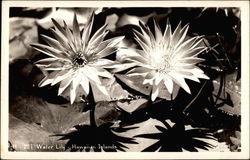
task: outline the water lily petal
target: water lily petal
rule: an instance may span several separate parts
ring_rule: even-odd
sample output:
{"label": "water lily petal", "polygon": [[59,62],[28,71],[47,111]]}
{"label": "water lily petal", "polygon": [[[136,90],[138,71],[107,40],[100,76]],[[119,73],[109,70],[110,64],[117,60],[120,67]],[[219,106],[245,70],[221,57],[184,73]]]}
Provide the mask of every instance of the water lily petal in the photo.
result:
{"label": "water lily petal", "polygon": [[60,51],[64,51],[64,49],[62,45],[56,40],[45,35],[41,35],[44,41],[47,43],[52,47]]}
{"label": "water lily petal", "polygon": [[70,90],[70,103],[73,104],[76,98],[77,92],[77,88],[79,85],[80,79],[77,75],[77,79],[76,76],[72,81],[71,87]]}
{"label": "water lily petal", "polygon": [[159,86],[155,85],[153,85],[152,88],[151,100],[154,101],[157,97],[159,93]]}
{"label": "water lily petal", "polygon": [[163,41],[165,45],[163,45],[167,48],[170,44],[170,40],[172,39],[172,33],[171,26],[168,18],[167,21],[166,28],[163,35],[163,40],[165,41]]}
{"label": "water lily petal", "polygon": [[101,43],[104,39],[104,38],[108,33],[108,31],[106,31],[107,24],[103,25],[100,29],[98,29],[95,33],[91,38],[88,43],[90,46],[96,46]]}
{"label": "water lily petal", "polygon": [[177,60],[181,63],[194,64],[196,64],[204,61],[204,59],[195,57],[187,57],[185,58]]}
{"label": "water lily petal", "polygon": [[155,35],[156,43],[159,43],[163,36],[161,29],[158,23],[158,22],[155,21],[157,20],[153,19],[154,23]]}
{"label": "water lily petal", "polygon": [[40,44],[31,44],[32,47],[38,51],[47,55],[51,57],[57,58],[60,59],[66,59],[64,60],[68,59],[64,56],[63,57],[62,51],[60,51],[56,49],[46,45]]}
{"label": "water lily petal", "polygon": [[89,84],[90,86],[88,78],[84,77],[86,76],[84,75],[82,76],[81,77],[80,85],[81,85],[83,89],[87,96],[89,93]]}
{"label": "water lily petal", "polygon": [[197,67],[194,68],[189,71],[192,72],[196,77],[204,79],[211,79],[206,75],[205,75],[203,71],[199,68]]}
{"label": "water lily petal", "polygon": [[154,80],[155,84],[155,85],[159,85],[159,84],[164,78],[164,76],[162,74],[157,72],[155,75],[154,79],[155,81]]}
{"label": "water lily petal", "polygon": [[86,66],[85,67],[81,69],[81,72],[87,77],[89,78],[87,79],[93,80],[95,83],[100,84],[101,84],[101,82],[94,69],[91,68],[93,67]]}
{"label": "water lily petal", "polygon": [[68,40],[69,47],[72,49],[73,53],[74,53],[78,52],[75,41],[74,42],[74,38],[73,34],[67,25],[65,21],[62,22],[64,22],[64,26],[66,34],[66,36]]}
{"label": "water lily petal", "polygon": [[71,83],[73,79],[73,76],[70,76],[60,82],[59,90],[58,91],[58,95],[61,95],[65,90]]}
{"label": "water lily petal", "polygon": [[149,63],[148,60],[141,56],[133,56],[125,58],[124,59],[124,60],[134,62],[140,64],[138,65],[148,64]]}
{"label": "water lily petal", "polygon": [[186,24],[181,30],[178,36],[179,36],[178,39],[178,41],[175,47],[177,48],[184,40],[186,36],[187,32],[189,28],[189,24]]}
{"label": "water lily petal", "polygon": [[197,56],[206,50],[206,48],[204,47],[197,47],[197,48],[186,50],[188,51],[184,54],[183,55],[183,56],[188,57],[196,57]]}
{"label": "water lily petal", "polygon": [[63,35],[59,32],[51,28],[50,30],[55,37],[59,42],[66,50],[70,50],[71,49],[68,42],[68,39]]}
{"label": "water lily petal", "polygon": [[115,38],[108,39],[99,43],[99,44],[96,45],[99,47],[94,46],[96,50],[94,51],[98,53],[99,52],[105,48],[108,47],[117,47],[117,46],[124,38],[124,36],[119,36],[117,37],[113,37]]}
{"label": "water lily petal", "polygon": [[34,63],[36,64],[40,64],[47,65],[51,64],[51,63],[56,61],[57,60],[59,59],[57,58],[46,58],[39,60]]}
{"label": "water lily petal", "polygon": [[81,50],[82,46],[81,47],[82,43],[81,45],[81,39],[80,30],[79,23],[78,23],[76,14],[74,14],[73,23],[73,34],[75,42],[76,50],[79,51]]}
{"label": "water lily petal", "polygon": [[144,37],[144,39],[142,39],[148,43],[146,44],[152,45],[152,38],[155,38],[150,36],[154,36],[150,34],[152,34],[150,30],[142,23],[144,22],[139,21],[139,25]]}
{"label": "water lily petal", "polygon": [[156,74],[157,73],[153,70],[149,72],[148,73],[145,77],[145,78],[143,82],[143,84],[145,84],[150,83],[148,84],[153,85],[154,78]]}
{"label": "water lily petal", "polygon": [[94,69],[95,71],[96,72],[98,76],[109,78],[113,78],[113,75],[111,73],[104,69],[99,67],[98,67],[93,68],[92,66],[93,71]]}
{"label": "water lily petal", "polygon": [[59,32],[62,34],[59,35],[63,34],[61,35],[64,35],[66,39],[66,33],[62,26],[54,19],[53,18],[51,19],[54,25],[56,30],[61,31]]}
{"label": "water lily petal", "polygon": [[102,58],[108,56],[117,51],[117,48],[111,47],[107,47],[101,51],[100,52],[96,54],[97,58]]}
{"label": "water lily petal", "polygon": [[53,82],[51,84],[52,86],[63,80],[68,77],[72,75],[73,71],[73,69],[68,69],[70,70],[63,70],[56,74],[56,76],[54,78]]}
{"label": "water lily petal", "polygon": [[164,83],[169,93],[172,94],[173,93],[173,89],[174,85],[173,80],[171,78],[165,77],[164,79]]}
{"label": "water lily petal", "polygon": [[176,72],[184,76],[193,76],[193,73],[189,71],[191,70],[185,70],[181,68],[181,69],[174,70],[176,71]]}
{"label": "water lily petal", "polygon": [[112,68],[111,73],[116,73],[126,70],[130,68],[132,68],[138,65],[135,63],[116,63],[115,65],[115,62],[114,65],[109,66],[111,67],[104,67],[107,68]]}
{"label": "water lily petal", "polygon": [[59,71],[55,71],[53,72],[52,72],[49,74],[39,82],[38,86],[41,87],[45,86],[52,83],[54,79],[54,78]]}
{"label": "water lily petal", "polygon": [[133,30],[133,32],[136,38],[134,39],[137,41],[144,51],[149,51],[149,46],[151,45],[150,40],[149,42],[146,38],[145,40],[145,36],[138,32],[139,31]]}
{"label": "water lily petal", "polygon": [[143,67],[138,67],[134,68],[127,72],[127,74],[131,74],[140,73],[147,73],[151,71],[150,69]]}
{"label": "water lily petal", "polygon": [[71,68],[71,65],[68,65],[67,63],[57,60],[49,63],[37,63],[36,66],[44,70],[48,70],[46,71],[53,70],[65,70]]}
{"label": "water lily petal", "polygon": [[200,81],[197,76],[192,75],[194,76],[188,76],[184,75],[184,78],[194,81],[200,83]]}
{"label": "water lily petal", "polygon": [[94,66],[103,67],[108,67],[113,65],[116,64],[114,61],[107,59],[101,58],[99,59],[98,59],[89,64],[89,66],[91,66],[96,67]]}
{"label": "water lily petal", "polygon": [[68,53],[66,48],[63,47],[63,45],[61,45],[61,43],[56,40],[45,35],[41,35],[44,41],[50,45],[52,47],[53,47],[58,50],[63,51],[61,52],[60,52],[65,59],[69,59],[66,57],[71,57],[71,54]]}
{"label": "water lily petal", "polygon": [[177,46],[177,42],[178,42],[181,36],[181,28],[182,30],[181,25],[181,21],[180,21],[173,33],[172,37],[171,38],[171,46]]}
{"label": "water lily petal", "polygon": [[191,50],[198,46],[203,40],[203,36],[198,36],[194,37],[190,39],[187,40],[178,46],[178,49],[175,49],[179,51],[177,52],[184,52],[184,54],[187,50]]}
{"label": "water lily petal", "polygon": [[93,24],[94,18],[94,13],[93,12],[91,16],[90,17],[90,18],[86,24],[83,31],[82,36],[82,40],[83,48],[85,48],[85,46],[89,40]]}
{"label": "water lily petal", "polygon": [[169,74],[176,84],[177,84],[184,89],[187,93],[191,94],[190,88],[189,87],[185,81],[184,77],[183,76],[179,74],[174,72],[170,72]]}
{"label": "water lily petal", "polygon": [[109,96],[107,89],[103,86],[98,84],[94,84],[94,83],[90,81],[91,86],[92,85],[95,85],[104,95]]}

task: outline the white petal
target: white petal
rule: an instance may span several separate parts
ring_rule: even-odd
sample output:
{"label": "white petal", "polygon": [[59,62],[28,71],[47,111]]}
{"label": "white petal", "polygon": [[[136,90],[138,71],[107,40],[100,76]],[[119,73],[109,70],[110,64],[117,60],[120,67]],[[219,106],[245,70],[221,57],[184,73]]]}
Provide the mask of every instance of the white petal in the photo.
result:
{"label": "white petal", "polygon": [[88,43],[90,44],[88,45],[94,46],[98,46],[99,43],[100,45],[101,40],[102,42],[105,36],[106,36],[108,32],[106,32],[106,30],[107,24],[104,25],[97,30],[91,38]]}
{"label": "white petal", "polygon": [[181,21],[180,21],[175,30],[173,33],[173,34],[171,38],[171,46],[176,46],[178,41],[179,41],[179,40],[181,36]]}
{"label": "white petal", "polygon": [[80,85],[81,85],[83,89],[87,96],[89,93],[89,84],[90,86],[89,81],[87,77],[84,76],[86,75],[82,75],[81,78]]}
{"label": "white petal", "polygon": [[149,72],[150,70],[150,69],[143,67],[137,67],[132,69],[128,72],[126,73],[130,75],[139,74],[144,74]]}
{"label": "white petal", "polygon": [[71,87],[70,94],[70,103],[73,104],[75,100],[76,96],[76,90],[75,90],[72,88]]}
{"label": "white petal", "polygon": [[124,58],[125,61],[129,61],[134,62],[139,64],[137,65],[149,64],[149,63],[148,59],[145,58],[139,55],[137,56],[128,57]]}
{"label": "white petal", "polygon": [[71,70],[63,70],[58,73],[55,77],[55,78],[51,84],[52,86],[63,80],[68,77],[71,76],[72,72],[73,74],[73,69],[69,69]]}
{"label": "white petal", "polygon": [[72,105],[75,100],[77,94],[77,90],[80,83],[81,77],[78,75],[80,74],[77,75],[73,78],[70,92],[70,101]]}
{"label": "white petal", "polygon": [[197,78],[210,79],[209,77],[204,74],[203,70],[199,69],[201,68],[196,67],[190,70],[190,73],[191,71],[194,75],[195,76],[199,77]]}
{"label": "white petal", "polygon": [[38,85],[39,87],[43,87],[44,86],[52,83],[56,75],[59,71],[55,71],[53,72],[52,72],[43,79],[42,79]]}
{"label": "white petal", "polygon": [[108,96],[109,96],[109,95],[106,88],[104,86],[97,84],[92,84],[94,83],[90,81],[91,85],[95,85],[102,93]]}
{"label": "white petal", "polygon": [[154,38],[150,36],[150,32],[152,34],[150,30],[145,26],[146,25],[142,23],[144,22],[139,21],[140,28],[143,34],[144,38],[143,40],[147,42],[147,45],[148,43],[151,47],[152,42],[152,38]]}
{"label": "white petal", "polygon": [[73,76],[71,76],[67,78],[60,82],[60,86],[58,91],[58,95],[61,95],[66,88],[70,85],[72,80],[73,80]]}
{"label": "white petal", "polygon": [[173,92],[173,87],[174,83],[173,85],[173,80],[169,78],[165,78],[164,81],[164,83],[169,93],[172,94]]}
{"label": "white petal", "polygon": [[207,75],[203,74],[198,74],[197,78],[198,77],[199,78],[206,79],[210,79]]}
{"label": "white petal", "polygon": [[120,64],[121,63],[113,65],[112,66],[114,69],[111,70],[112,73],[115,73],[123,71],[136,66],[138,65],[135,63],[124,63]]}
{"label": "white petal", "polygon": [[187,32],[189,28],[189,25],[187,24],[181,29],[180,34],[181,38],[180,36],[178,43],[177,42],[176,47],[180,45],[184,40],[186,36]]}
{"label": "white petal", "polygon": [[154,22],[155,35],[156,43],[157,43],[161,42],[159,41],[163,39],[161,38],[163,37],[161,29],[158,23],[158,22],[155,21],[155,19],[153,20]]}
{"label": "white petal", "polygon": [[145,84],[150,83],[148,84],[153,85],[154,78],[156,74],[157,73],[153,70],[154,71],[150,71],[146,76],[143,82],[143,84]]}
{"label": "white petal", "polygon": [[168,47],[170,43],[170,41],[172,37],[171,25],[170,24],[168,18],[167,20],[166,29],[165,29],[163,37],[164,43],[165,46]]}
{"label": "white petal", "polygon": [[162,74],[158,73],[156,73],[155,78],[155,85],[158,85],[164,78],[164,76]]}
{"label": "white petal", "polygon": [[109,78],[112,78],[113,76],[111,73],[104,69],[99,67],[95,67],[97,68],[91,68],[95,70],[98,76]]}
{"label": "white petal", "polygon": [[171,72],[169,74],[176,84],[177,84],[184,89],[187,93],[191,94],[190,88],[189,87],[185,81],[184,77],[181,75],[177,73]]}
{"label": "white petal", "polygon": [[117,48],[111,47],[107,47],[103,49],[103,50],[96,54],[97,58],[102,58],[110,55],[117,51]]}
{"label": "white petal", "polygon": [[96,72],[93,71],[96,71],[91,68],[93,67],[86,66],[82,68],[81,71],[87,78],[88,76],[88,79],[90,79],[94,81],[95,83],[100,84],[101,84],[101,82],[99,78],[100,77],[98,77]]}
{"label": "white petal", "polygon": [[159,86],[157,86],[153,85],[152,90],[151,100],[154,101],[157,97],[159,93]]}
{"label": "white petal", "polygon": [[154,79],[144,79],[143,84],[143,85],[148,84],[153,85]]}
{"label": "white petal", "polygon": [[98,59],[95,61],[93,62],[95,63],[91,63],[90,66],[104,66],[114,64],[114,61],[103,58],[104,59]]}
{"label": "white petal", "polygon": [[200,80],[195,76],[183,76],[187,79],[189,79],[194,81],[200,83]]}

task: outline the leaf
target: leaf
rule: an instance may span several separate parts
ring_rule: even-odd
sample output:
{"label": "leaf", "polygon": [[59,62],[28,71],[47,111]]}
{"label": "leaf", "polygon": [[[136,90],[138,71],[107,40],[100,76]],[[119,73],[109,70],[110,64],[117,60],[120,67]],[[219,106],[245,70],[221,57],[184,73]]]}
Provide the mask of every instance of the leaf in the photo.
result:
{"label": "leaf", "polygon": [[109,123],[113,123],[117,122],[118,118],[120,114],[118,111],[117,111],[115,102],[111,102],[103,101],[102,102],[98,102],[95,107],[95,118],[97,126],[104,125],[102,124]]}
{"label": "leaf", "polygon": [[38,39],[37,27],[35,23],[35,19],[29,18],[21,18],[17,17],[19,18],[10,18],[10,22],[9,46],[9,61],[11,62],[17,59],[24,58],[24,59],[28,59],[33,57],[38,54],[32,50],[30,46],[30,43],[35,43],[39,40]]}
{"label": "leaf", "polygon": [[240,139],[238,139],[234,137],[230,137],[231,142],[235,145],[240,145],[241,143]]}
{"label": "leaf", "polygon": [[118,102],[117,105],[121,108],[127,112],[131,113],[139,109],[146,107],[147,103],[147,99],[141,98],[139,99],[134,100],[123,102]]}
{"label": "leaf", "polygon": [[[52,27],[53,25],[52,21],[51,23],[51,18],[53,18],[57,20],[62,27],[63,24],[63,19],[66,23],[71,25],[68,27],[72,27],[73,22],[73,18],[76,11],[75,9],[67,8],[60,8],[56,10],[55,8],[52,8],[52,12],[45,17],[41,19],[37,20],[38,25],[39,25],[45,29],[48,29]],[[92,13],[94,11],[98,12],[98,8],[83,8],[85,9],[81,9],[77,10],[77,18],[80,25],[81,26],[84,24],[86,24],[88,18]]]}
{"label": "leaf", "polygon": [[12,146],[15,150],[16,151],[45,151],[49,152],[56,151],[63,151],[64,149],[64,142],[58,142],[56,138],[54,137],[48,137],[52,134],[40,128],[37,124],[33,123],[34,124],[27,123],[17,118],[11,114],[9,116],[10,125],[9,126],[9,140],[13,146]]}
{"label": "leaf", "polygon": [[[227,114],[240,116],[241,114],[241,80],[237,81],[235,81],[236,73],[231,73],[233,74],[226,75],[226,83],[224,87],[225,87],[225,92],[220,95],[217,105],[220,107],[217,109],[224,111],[222,112],[226,112]],[[219,85],[224,85],[219,82],[218,80],[214,80],[213,82],[214,88],[214,95],[216,95],[219,89]]]}
{"label": "leaf", "polygon": [[[44,101],[40,98],[33,96],[23,95],[19,95],[12,98],[9,111],[10,112],[9,125],[9,140],[14,147],[15,151],[63,151],[65,142],[58,142],[56,137],[50,137],[51,135],[60,133],[60,134],[69,132],[74,125],[83,124],[89,124],[89,113],[87,112],[83,113],[78,111],[80,108],[84,108],[84,103],[77,103],[71,106],[69,103],[60,105],[51,104]],[[45,148],[41,148],[41,146],[45,146]]]}
{"label": "leaf", "polygon": [[156,14],[157,13],[153,12],[151,14],[141,17],[131,15],[127,14],[126,13],[122,15],[119,19],[117,23],[117,27],[121,27],[127,25],[139,25],[139,21],[143,21],[145,23],[147,22],[149,18],[155,16]]}

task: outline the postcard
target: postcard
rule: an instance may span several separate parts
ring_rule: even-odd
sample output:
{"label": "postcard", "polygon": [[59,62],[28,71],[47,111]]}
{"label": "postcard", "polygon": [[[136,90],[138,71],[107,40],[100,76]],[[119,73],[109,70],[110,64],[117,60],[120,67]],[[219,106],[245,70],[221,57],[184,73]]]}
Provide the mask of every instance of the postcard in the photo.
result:
{"label": "postcard", "polygon": [[2,39],[1,62],[1,158],[6,159],[164,159],[249,159],[249,1],[2,1]]}

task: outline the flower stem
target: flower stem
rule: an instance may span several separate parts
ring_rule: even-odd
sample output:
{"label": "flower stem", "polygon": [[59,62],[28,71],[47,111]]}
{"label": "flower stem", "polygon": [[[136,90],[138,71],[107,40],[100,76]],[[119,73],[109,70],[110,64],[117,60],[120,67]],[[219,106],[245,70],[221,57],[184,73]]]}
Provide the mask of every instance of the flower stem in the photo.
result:
{"label": "flower stem", "polygon": [[92,126],[96,126],[95,117],[95,106],[91,106],[92,108],[90,110],[90,125]]}
{"label": "flower stem", "polygon": [[96,125],[95,116],[95,107],[96,103],[95,105],[94,95],[93,94],[91,84],[90,86],[90,91],[88,99],[89,99],[89,104],[88,104],[90,107],[90,125],[93,126],[98,126]]}

